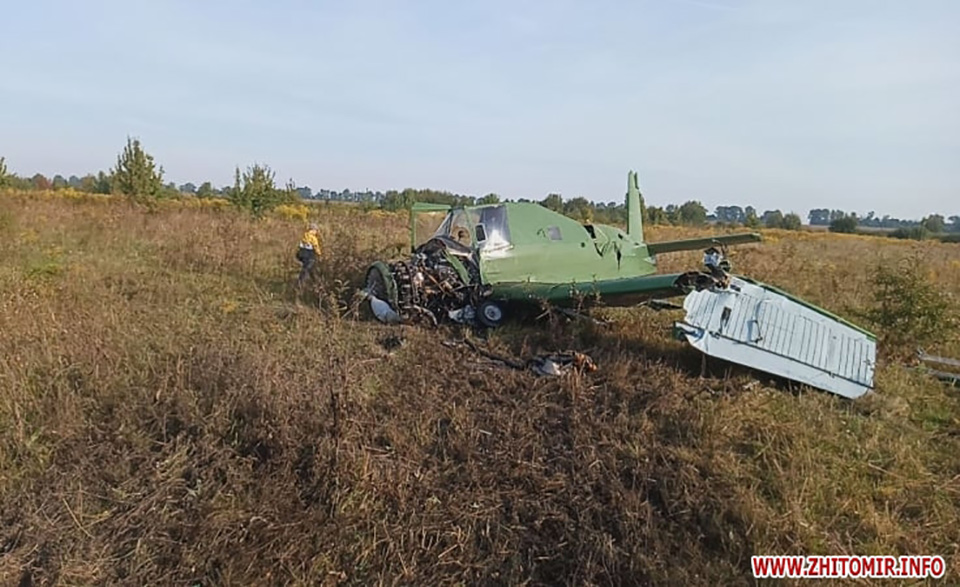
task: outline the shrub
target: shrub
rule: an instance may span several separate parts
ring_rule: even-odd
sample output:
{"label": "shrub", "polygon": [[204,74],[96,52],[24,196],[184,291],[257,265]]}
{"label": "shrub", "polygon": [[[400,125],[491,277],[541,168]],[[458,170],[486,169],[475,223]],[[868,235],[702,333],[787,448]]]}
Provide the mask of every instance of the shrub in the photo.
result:
{"label": "shrub", "polygon": [[781,225],[782,228],[789,230],[800,230],[802,225],[802,221],[799,215],[795,213],[789,213],[784,216]]}
{"label": "shrub", "polygon": [[914,226],[916,227],[904,228],[899,228],[891,232],[889,236],[893,238],[902,239],[924,240],[930,237],[930,232],[923,226]]}
{"label": "shrub", "polygon": [[893,356],[910,355],[917,347],[939,340],[947,339],[957,328],[949,295],[941,291],[928,279],[925,265],[919,255],[904,260],[895,267],[880,264],[876,268],[872,277],[873,293],[873,306],[860,314],[875,325],[884,344],[886,353]]}
{"label": "shrub", "polygon": [[299,220],[306,221],[309,213],[309,208],[305,205],[280,204],[274,211],[275,214],[281,218],[289,220]]}
{"label": "shrub", "polygon": [[845,217],[838,218],[832,221],[829,226],[830,232],[843,233],[855,233],[857,226],[857,219],[852,216],[843,216]]}
{"label": "shrub", "polygon": [[258,217],[282,204],[295,203],[298,199],[296,192],[289,189],[281,190],[276,187],[274,178],[275,174],[267,165],[255,164],[243,173],[237,167],[235,175],[235,186],[230,190],[229,197],[230,201],[236,206],[246,210]]}
{"label": "shrub", "polygon": [[110,185],[113,192],[126,195],[136,200],[161,197],[164,186],[162,180],[163,168],[156,169],[153,157],[143,150],[138,139],[127,138],[127,144],[122,153],[118,156],[116,168],[111,170]]}
{"label": "shrub", "polygon": [[940,242],[949,243],[960,243],[960,233],[951,233],[947,234],[939,235],[936,237]]}

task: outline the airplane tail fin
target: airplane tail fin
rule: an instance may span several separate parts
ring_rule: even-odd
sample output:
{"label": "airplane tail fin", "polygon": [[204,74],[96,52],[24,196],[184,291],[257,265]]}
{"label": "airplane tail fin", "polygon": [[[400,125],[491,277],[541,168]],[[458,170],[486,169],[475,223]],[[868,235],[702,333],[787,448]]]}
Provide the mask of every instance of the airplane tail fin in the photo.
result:
{"label": "airplane tail fin", "polygon": [[627,200],[626,204],[628,216],[628,223],[627,232],[633,239],[639,242],[643,242],[643,233],[642,214],[638,176],[636,172],[630,171],[628,174],[628,182]]}

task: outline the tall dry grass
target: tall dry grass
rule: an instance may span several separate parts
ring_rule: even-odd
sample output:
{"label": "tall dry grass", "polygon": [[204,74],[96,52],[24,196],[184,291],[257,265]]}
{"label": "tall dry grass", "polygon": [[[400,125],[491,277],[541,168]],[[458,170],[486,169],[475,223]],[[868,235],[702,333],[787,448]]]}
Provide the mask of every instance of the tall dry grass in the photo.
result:
{"label": "tall dry grass", "polygon": [[[494,351],[522,356],[566,348],[588,350],[601,368],[593,374],[548,380],[486,363],[467,351],[442,345],[461,335],[455,330],[394,329],[354,318],[347,302],[367,263],[406,238],[405,218],[327,206],[310,211],[319,220],[327,254],[320,266],[323,288],[299,304],[292,286],[297,270],[293,249],[304,223],[275,217],[258,223],[229,211],[174,205],[149,213],[108,200],[28,196],[0,194],[0,428],[0,583],[7,584],[518,584],[751,584],[749,557],[754,554],[941,554],[947,558],[950,578],[960,575],[960,409],[956,391],[889,361],[880,367],[876,396],[853,402],[791,387],[744,369],[711,362],[702,378],[700,355],[665,336],[674,316],[637,309],[610,309],[614,325],[545,323],[507,326],[487,341]],[[736,249],[735,268],[843,313],[869,304],[871,267],[921,250],[934,279],[960,295],[960,248],[855,237],[770,232],[768,242]],[[701,260],[695,252],[661,259],[663,270],[685,270]],[[690,235],[689,231],[649,227],[651,240]],[[382,342],[397,335],[405,342],[394,351]],[[956,340],[944,342],[942,352],[958,352]]]}

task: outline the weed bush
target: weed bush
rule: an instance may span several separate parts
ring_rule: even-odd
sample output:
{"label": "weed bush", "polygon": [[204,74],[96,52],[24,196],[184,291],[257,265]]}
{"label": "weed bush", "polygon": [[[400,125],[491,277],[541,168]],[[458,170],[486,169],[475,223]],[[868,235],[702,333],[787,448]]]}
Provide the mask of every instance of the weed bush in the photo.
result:
{"label": "weed bush", "polygon": [[287,220],[297,220],[306,221],[309,214],[309,209],[306,205],[282,204],[275,208],[274,213],[280,218]]}
{"label": "weed bush", "polygon": [[235,184],[229,194],[230,201],[236,206],[246,210],[258,217],[282,204],[291,204],[300,199],[290,186],[285,190],[278,189],[275,184],[275,174],[267,165],[255,164],[242,173],[238,167],[235,172]]}
{"label": "weed bush", "polygon": [[949,337],[957,330],[951,296],[941,290],[928,278],[929,269],[919,256],[915,255],[892,266],[883,264],[876,265],[872,279],[873,289],[873,305],[860,314],[875,325],[879,331],[884,353],[891,356],[905,356],[913,353],[918,346],[924,346]]}

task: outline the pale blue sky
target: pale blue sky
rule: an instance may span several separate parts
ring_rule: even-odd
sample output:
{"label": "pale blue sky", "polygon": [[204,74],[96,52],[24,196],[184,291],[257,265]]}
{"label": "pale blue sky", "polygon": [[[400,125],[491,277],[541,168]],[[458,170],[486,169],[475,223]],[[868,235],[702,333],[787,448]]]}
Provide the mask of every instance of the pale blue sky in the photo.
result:
{"label": "pale blue sky", "polygon": [[137,136],[164,167],[167,181],[230,183],[234,167],[258,161],[272,165],[280,182],[290,178],[316,189],[429,187],[462,193],[541,198],[551,191],[601,201],[622,200],[628,169],[637,169],[646,200],[658,205],[699,198],[706,205],[736,204],[801,212],[820,206],[914,218],[933,212],[960,214],[960,2],[949,0],[717,0],[412,2],[366,1],[35,0],[6,4],[0,24],[0,151],[14,172],[77,175],[110,167],[128,135]]}

